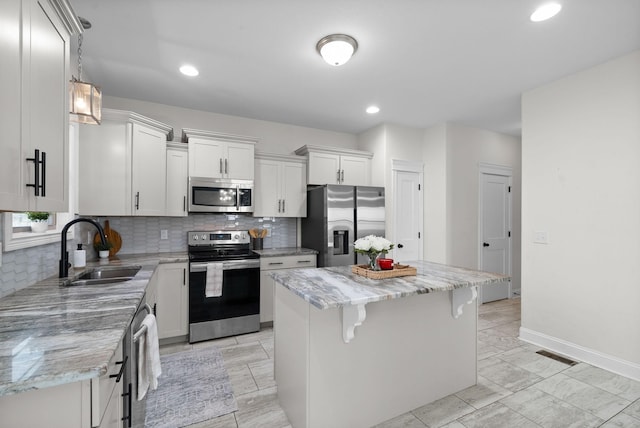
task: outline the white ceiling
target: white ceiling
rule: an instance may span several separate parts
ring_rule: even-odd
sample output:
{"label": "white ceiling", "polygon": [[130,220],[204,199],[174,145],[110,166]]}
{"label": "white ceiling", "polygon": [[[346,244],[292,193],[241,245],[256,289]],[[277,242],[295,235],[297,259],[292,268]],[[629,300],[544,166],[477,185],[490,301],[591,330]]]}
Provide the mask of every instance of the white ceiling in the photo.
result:
{"label": "white ceiling", "polygon": [[[70,0],[76,12],[94,25],[83,37],[83,68],[92,81],[102,87],[105,95],[136,99],[206,111],[356,134],[385,122],[421,128],[448,121],[516,135],[520,134],[520,93],[640,48],[640,0],[558,0],[564,7],[558,16],[543,23],[531,23],[528,16],[543,0],[77,0]],[[329,67],[314,50],[318,39],[333,33],[346,33],[357,39],[360,48],[350,62],[340,67]],[[187,78],[177,71],[182,63],[194,64],[201,72],[197,78]],[[363,111],[370,104],[378,104],[382,111],[373,117]]]}

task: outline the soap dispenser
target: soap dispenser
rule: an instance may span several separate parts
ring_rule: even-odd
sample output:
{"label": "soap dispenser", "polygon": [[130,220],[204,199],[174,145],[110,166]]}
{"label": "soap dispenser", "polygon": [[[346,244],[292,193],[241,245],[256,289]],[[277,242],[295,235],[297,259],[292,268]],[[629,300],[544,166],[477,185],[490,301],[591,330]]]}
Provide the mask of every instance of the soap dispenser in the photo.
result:
{"label": "soap dispenser", "polygon": [[73,262],[74,268],[82,268],[86,266],[86,252],[83,248],[81,243],[77,243],[77,250],[74,251],[74,258],[73,256],[74,264]]}

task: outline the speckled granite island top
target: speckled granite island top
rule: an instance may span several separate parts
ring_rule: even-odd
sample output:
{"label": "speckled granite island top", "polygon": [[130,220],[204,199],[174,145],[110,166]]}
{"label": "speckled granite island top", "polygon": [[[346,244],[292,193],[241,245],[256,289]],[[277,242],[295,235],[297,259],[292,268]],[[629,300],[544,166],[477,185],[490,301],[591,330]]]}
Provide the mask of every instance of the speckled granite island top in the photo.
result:
{"label": "speckled granite island top", "polygon": [[[143,267],[132,280],[118,284],[64,287],[59,285],[62,280],[54,276],[0,299],[0,395],[5,395],[99,377],[106,372],[108,363],[123,337],[145,292],[148,283],[158,263],[188,262],[187,253],[163,253],[165,254],[121,256],[108,261],[87,263],[87,268],[139,265]],[[70,272],[70,276],[76,277],[83,273],[84,269]]]}
{"label": "speckled granite island top", "polygon": [[320,309],[326,309],[350,305],[359,305],[379,301],[407,297],[412,295],[446,291],[474,286],[496,283],[511,280],[508,276],[456,267],[425,261],[413,261],[405,263],[417,268],[417,275],[378,280],[370,279],[351,273],[351,266],[347,266],[313,269],[292,269],[270,273],[271,277],[276,281],[312,305]]}

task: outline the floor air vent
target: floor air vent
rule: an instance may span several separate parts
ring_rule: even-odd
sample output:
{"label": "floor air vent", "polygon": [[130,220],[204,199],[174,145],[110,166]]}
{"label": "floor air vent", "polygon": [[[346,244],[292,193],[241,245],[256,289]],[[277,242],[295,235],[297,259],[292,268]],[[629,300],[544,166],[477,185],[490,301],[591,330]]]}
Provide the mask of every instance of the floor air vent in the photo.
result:
{"label": "floor air vent", "polygon": [[541,355],[571,366],[578,364],[578,362],[568,359],[556,354],[547,351],[541,350],[536,352],[536,353]]}

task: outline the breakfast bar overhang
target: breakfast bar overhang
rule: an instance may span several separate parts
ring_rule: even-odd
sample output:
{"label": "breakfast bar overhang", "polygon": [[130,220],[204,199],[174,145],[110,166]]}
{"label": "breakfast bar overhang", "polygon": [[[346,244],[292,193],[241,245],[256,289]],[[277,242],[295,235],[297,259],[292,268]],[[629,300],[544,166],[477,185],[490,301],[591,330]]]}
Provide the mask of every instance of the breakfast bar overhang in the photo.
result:
{"label": "breakfast bar overhang", "polygon": [[477,378],[476,346],[477,342],[477,287],[510,280],[509,276],[472,270],[423,261],[411,261],[410,265],[417,268],[417,275],[375,280],[354,274],[349,266],[315,269],[299,269],[276,271],[271,274],[277,284],[274,290],[274,323],[275,375],[279,401],[294,428],[354,427],[369,427],[476,384]]}

